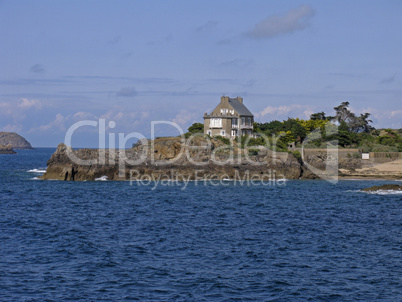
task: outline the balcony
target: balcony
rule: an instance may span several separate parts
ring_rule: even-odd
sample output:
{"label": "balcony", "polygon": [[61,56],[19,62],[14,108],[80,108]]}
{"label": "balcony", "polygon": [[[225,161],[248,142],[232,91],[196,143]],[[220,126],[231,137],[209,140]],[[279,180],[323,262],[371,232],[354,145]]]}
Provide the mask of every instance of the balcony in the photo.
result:
{"label": "balcony", "polygon": [[253,129],[253,125],[240,125],[240,129],[248,129],[252,130]]}

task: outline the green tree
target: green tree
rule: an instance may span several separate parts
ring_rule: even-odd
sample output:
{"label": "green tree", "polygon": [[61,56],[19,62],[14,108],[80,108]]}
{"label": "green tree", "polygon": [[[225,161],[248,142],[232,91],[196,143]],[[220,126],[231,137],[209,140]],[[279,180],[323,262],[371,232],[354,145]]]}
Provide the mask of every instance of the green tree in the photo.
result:
{"label": "green tree", "polygon": [[204,124],[200,123],[193,123],[188,129],[188,133],[194,134],[195,133],[204,133]]}
{"label": "green tree", "polygon": [[332,119],[336,121],[340,124],[344,121],[348,127],[348,130],[354,133],[365,132],[369,132],[375,129],[371,126],[372,120],[369,119],[370,113],[366,113],[359,115],[361,116],[357,116],[349,110],[349,102],[342,102],[340,106],[334,107],[336,115]]}
{"label": "green tree", "polygon": [[352,119],[356,116],[348,109],[349,105],[349,102],[342,102],[339,106],[335,107],[334,108],[335,112],[335,116],[333,119],[339,123],[344,122],[349,123],[351,119]]}
{"label": "green tree", "polygon": [[310,119],[313,120],[325,120],[329,119],[327,118],[325,113],[323,112],[318,112],[320,113],[315,113],[310,115]]}

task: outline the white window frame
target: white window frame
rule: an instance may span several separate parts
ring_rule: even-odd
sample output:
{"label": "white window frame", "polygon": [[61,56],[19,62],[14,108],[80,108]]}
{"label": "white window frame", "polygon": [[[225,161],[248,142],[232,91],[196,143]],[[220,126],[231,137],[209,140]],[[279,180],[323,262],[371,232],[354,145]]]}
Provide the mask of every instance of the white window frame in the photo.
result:
{"label": "white window frame", "polygon": [[223,127],[222,126],[222,119],[220,118],[212,118],[210,123],[210,127],[217,128]]}

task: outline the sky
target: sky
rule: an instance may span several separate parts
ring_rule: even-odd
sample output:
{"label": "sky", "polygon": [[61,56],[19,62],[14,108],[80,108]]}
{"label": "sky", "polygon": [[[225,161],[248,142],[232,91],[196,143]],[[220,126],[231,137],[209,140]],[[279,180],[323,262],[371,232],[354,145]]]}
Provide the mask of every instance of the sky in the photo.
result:
{"label": "sky", "polygon": [[[97,147],[99,143],[99,120],[104,119],[107,126],[106,134],[150,137],[153,132],[155,136],[178,135],[178,129],[168,124],[155,125],[152,133],[152,121],[168,121],[176,123],[185,130],[194,122],[203,122],[203,114],[213,110],[223,95],[244,98],[244,104],[254,113],[256,122],[282,121],[290,117],[309,118],[310,114],[323,111],[330,115],[334,114],[334,107],[345,101],[349,101],[351,110],[357,114],[369,112],[375,128],[402,128],[402,0],[303,1],[270,1],[266,0],[140,1],[40,0],[36,1],[0,0],[0,130],[20,133],[35,147],[55,147],[66,139],[66,132],[79,121],[85,123],[72,134],[72,147]],[[97,126],[85,125],[86,121],[97,121]]]}

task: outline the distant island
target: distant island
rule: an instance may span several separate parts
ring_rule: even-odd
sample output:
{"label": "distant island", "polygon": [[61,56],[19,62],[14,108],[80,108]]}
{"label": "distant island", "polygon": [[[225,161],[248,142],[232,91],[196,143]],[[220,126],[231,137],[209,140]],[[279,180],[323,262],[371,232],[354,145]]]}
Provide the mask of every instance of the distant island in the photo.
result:
{"label": "distant island", "polygon": [[33,149],[30,143],[23,137],[16,133],[12,132],[0,132],[0,145],[4,146],[0,150],[4,150],[10,147],[11,145],[11,149]]}

